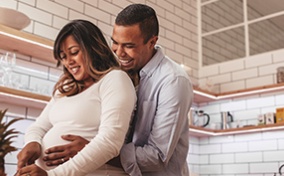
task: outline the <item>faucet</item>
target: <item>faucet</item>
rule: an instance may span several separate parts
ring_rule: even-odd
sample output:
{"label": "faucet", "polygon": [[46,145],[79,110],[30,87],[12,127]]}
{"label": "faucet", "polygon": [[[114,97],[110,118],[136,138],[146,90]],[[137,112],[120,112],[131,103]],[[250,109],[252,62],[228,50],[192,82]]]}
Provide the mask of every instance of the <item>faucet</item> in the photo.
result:
{"label": "faucet", "polygon": [[279,168],[279,172],[280,176],[282,176],[282,169],[284,166],[284,164],[282,164]]}

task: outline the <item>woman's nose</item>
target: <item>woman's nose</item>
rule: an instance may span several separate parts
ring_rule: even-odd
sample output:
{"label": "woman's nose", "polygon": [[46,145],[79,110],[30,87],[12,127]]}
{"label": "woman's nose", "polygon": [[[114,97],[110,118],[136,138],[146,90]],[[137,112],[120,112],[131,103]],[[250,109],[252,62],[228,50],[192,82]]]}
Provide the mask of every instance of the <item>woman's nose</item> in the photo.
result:
{"label": "woman's nose", "polygon": [[67,65],[71,65],[75,62],[74,61],[71,57],[67,57],[63,60],[63,64],[67,66]]}

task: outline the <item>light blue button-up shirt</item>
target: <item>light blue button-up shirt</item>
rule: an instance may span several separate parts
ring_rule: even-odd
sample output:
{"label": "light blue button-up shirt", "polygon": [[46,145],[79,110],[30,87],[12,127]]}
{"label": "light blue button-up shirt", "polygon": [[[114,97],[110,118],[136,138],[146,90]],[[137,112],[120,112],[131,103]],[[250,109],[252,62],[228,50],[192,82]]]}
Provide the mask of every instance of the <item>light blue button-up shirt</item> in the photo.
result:
{"label": "light blue button-up shirt", "polygon": [[176,63],[163,54],[162,49],[156,45],[157,52],[153,57],[140,71],[140,83],[138,89],[138,97],[135,129],[132,142],[124,145],[120,155],[122,164],[127,173],[136,176],[143,174],[148,176],[176,176],[189,175],[186,160],[189,146],[188,131],[188,112],[191,106],[193,97],[193,89],[189,78],[186,72]]}

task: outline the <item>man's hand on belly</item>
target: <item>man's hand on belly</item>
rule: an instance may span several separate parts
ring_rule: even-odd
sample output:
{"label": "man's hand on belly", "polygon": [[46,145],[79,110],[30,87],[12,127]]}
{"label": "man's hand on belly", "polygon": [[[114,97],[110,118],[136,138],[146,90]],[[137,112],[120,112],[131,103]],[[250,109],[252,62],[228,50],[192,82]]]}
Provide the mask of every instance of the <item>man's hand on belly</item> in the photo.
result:
{"label": "man's hand on belly", "polygon": [[85,147],[85,145],[89,143],[89,141],[85,139],[80,136],[72,135],[64,135],[63,134],[62,139],[66,140],[71,142],[70,143],[65,145],[56,146],[49,148],[46,151],[45,149],[45,154],[46,154],[43,158],[43,159],[46,163],[47,166],[56,166],[61,164],[73,157],[81,150]]}

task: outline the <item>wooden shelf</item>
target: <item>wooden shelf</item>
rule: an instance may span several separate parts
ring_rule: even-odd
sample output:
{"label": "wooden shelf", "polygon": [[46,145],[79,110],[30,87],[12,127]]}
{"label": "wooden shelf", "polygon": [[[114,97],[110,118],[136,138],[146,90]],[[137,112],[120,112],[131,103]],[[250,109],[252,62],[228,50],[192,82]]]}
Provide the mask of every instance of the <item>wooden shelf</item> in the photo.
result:
{"label": "wooden shelf", "polygon": [[218,95],[208,91],[203,90],[197,87],[193,87],[194,91],[193,89],[194,93],[194,97],[193,102],[199,104],[197,103],[202,103],[216,101],[216,98]]}
{"label": "wooden shelf", "polygon": [[0,102],[8,103],[10,104],[21,105],[43,109],[47,103],[50,99],[50,97],[48,96],[38,94],[21,90],[18,90],[6,87],[0,86]]}
{"label": "wooden shelf", "polygon": [[[50,97],[38,94],[25,91],[21,90],[17,90],[6,87],[4,87],[0,86],[0,102],[5,102],[24,105],[29,104],[30,106],[37,107],[44,107],[46,103],[46,102],[50,100]],[[193,91],[198,91],[200,92],[195,92],[194,97],[194,102],[197,103],[211,102],[214,101],[224,99],[240,97],[248,95],[251,95],[259,93],[254,91],[258,91],[267,92],[283,91],[284,89],[284,83],[281,84],[266,86],[261,87],[252,89],[236,91],[235,92],[219,94],[211,94],[211,93],[196,89]],[[229,97],[221,97],[225,95]],[[238,93],[242,93],[243,94],[238,94]]]}
{"label": "wooden shelf", "polygon": [[[21,90],[18,90],[11,88],[0,86],[0,102],[8,103],[12,104],[38,108],[43,109],[46,105],[50,99],[50,97],[48,96],[38,94]],[[230,129],[222,130],[215,130],[189,125],[189,134],[192,136],[201,137],[220,136],[229,135],[242,134],[267,131],[283,130],[284,128],[284,123],[282,124],[273,124],[267,125],[251,126],[239,128]]]}
{"label": "wooden shelf", "polygon": [[263,93],[268,93],[279,92],[284,90],[284,83],[280,83],[278,84],[274,84],[270,85],[262,86],[251,88],[234,91],[226,92],[217,94],[206,91],[203,90],[196,87],[194,87],[194,102],[197,103],[202,103],[215,101],[220,100],[228,99],[233,98],[237,98],[244,97],[249,95],[253,95]]}
{"label": "wooden shelf", "polygon": [[[53,55],[52,50],[54,42],[45,38],[11,28],[0,24],[0,48],[6,50],[18,52],[22,54],[30,56],[47,61],[52,63],[56,63],[55,59],[53,59]],[[199,103],[211,102],[213,101],[231,98],[241,97],[243,96],[257,94],[260,92],[267,92],[284,91],[284,83],[278,84],[259,87],[254,88],[235,91],[218,94],[202,90],[194,86],[194,102],[198,104]]]}
{"label": "wooden shelf", "polygon": [[[34,57],[38,59],[52,63],[56,63],[55,59],[53,59],[53,55],[52,51],[53,45],[53,41],[32,34],[17,30],[4,26],[0,24],[0,49],[17,52],[25,55]],[[226,99],[235,98],[258,94],[262,93],[266,93],[279,92],[284,90],[284,83],[277,84],[245,89],[236,91],[226,92],[218,94],[202,90],[194,86],[194,103],[203,103]],[[39,108],[43,109],[46,105],[50,98],[49,96],[42,95],[21,90],[17,90],[10,88],[0,86],[0,102],[31,107]],[[193,136],[202,137],[214,136],[231,135],[257,132],[279,130],[284,130],[284,124],[274,124],[271,125],[248,127],[224,130],[213,130],[192,126],[189,127],[189,134]]]}
{"label": "wooden shelf", "polygon": [[202,137],[221,136],[229,135],[244,134],[259,132],[270,131],[284,130],[284,123],[281,124],[272,124],[266,125],[250,126],[239,128],[230,129],[220,130],[214,130],[200,127],[192,126],[194,125],[189,125],[189,133],[191,136]]}
{"label": "wooden shelf", "polygon": [[53,59],[53,55],[52,51],[53,45],[53,41],[32,34],[17,30],[14,29],[0,24],[0,48],[6,50],[11,51],[18,52],[25,55],[30,56],[50,62],[55,63],[56,63],[55,59]]}

